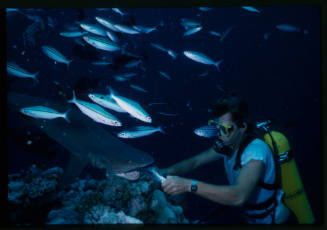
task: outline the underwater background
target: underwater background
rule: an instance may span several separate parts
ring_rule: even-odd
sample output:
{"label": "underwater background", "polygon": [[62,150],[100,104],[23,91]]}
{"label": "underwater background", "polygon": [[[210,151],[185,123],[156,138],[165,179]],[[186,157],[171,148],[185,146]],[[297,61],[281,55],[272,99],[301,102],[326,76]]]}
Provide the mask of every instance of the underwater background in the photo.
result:
{"label": "underwater background", "polygon": [[[194,135],[193,129],[206,124],[211,117],[209,110],[216,100],[233,92],[244,99],[249,103],[250,116],[254,121],[274,120],[273,128],[285,134],[289,141],[312,209],[317,223],[322,223],[322,170],[320,108],[320,8],[311,6],[269,7],[257,7],[260,13],[250,11],[236,7],[214,7],[202,10],[196,7],[190,8],[121,8],[122,15],[110,9],[23,9],[7,11],[6,35],[7,39],[7,62],[14,62],[31,73],[40,72],[37,77],[39,82],[7,75],[7,92],[15,92],[47,99],[70,100],[74,89],[79,99],[88,100],[87,93],[108,93],[107,86],[113,87],[119,94],[139,102],[151,116],[153,126],[161,126],[165,132],[134,139],[123,139],[122,141],[150,154],[159,168],[164,168],[205,150],[213,144],[213,140]],[[46,167],[65,167],[70,152],[37,130],[22,130],[18,121],[26,118],[22,114],[8,110],[7,117],[8,147],[8,175],[30,167],[34,164]],[[70,27],[77,27],[80,21],[96,24],[95,16],[104,17],[121,24],[130,25],[140,25],[156,27],[155,31],[132,35],[123,33],[119,35],[119,43],[138,58],[128,58],[120,52],[108,52],[96,49],[83,41],[61,36],[59,33]],[[197,219],[204,216],[220,205],[187,193],[183,199],[185,217],[189,219]],[[209,183],[223,184],[227,182],[222,162],[214,162],[185,176]],[[215,66],[202,64],[189,59],[182,53],[186,50],[194,50],[205,54],[215,61],[223,59],[218,72]],[[41,47],[46,45],[54,47],[72,61],[68,67],[61,63],[55,63],[43,53]],[[113,135],[127,127],[143,123],[125,115],[116,114],[118,118],[123,117],[123,127],[102,126]],[[185,29],[181,24],[182,17],[200,22],[202,29],[192,35],[184,36]],[[152,47],[151,42],[172,50],[177,54],[176,60],[165,52]],[[125,73],[135,73],[137,75],[121,82],[113,77]],[[82,175],[91,174],[95,177],[101,172],[90,166],[85,169]],[[275,27],[281,24],[293,25],[296,31],[282,31]],[[141,65],[134,68],[124,66],[131,60],[141,60]],[[91,64],[103,58],[113,63],[106,66]],[[230,30],[224,39],[208,32],[213,31],[221,34]],[[142,87],[146,93],[131,88],[130,84]],[[162,76],[159,71],[167,73],[171,79]],[[232,220],[234,216],[226,216]]]}

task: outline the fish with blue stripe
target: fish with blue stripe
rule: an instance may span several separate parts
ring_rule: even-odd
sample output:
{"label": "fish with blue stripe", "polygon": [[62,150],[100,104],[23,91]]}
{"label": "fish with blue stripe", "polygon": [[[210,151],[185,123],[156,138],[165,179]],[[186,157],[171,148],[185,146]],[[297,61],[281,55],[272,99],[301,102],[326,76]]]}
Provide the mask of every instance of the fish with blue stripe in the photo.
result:
{"label": "fish with blue stripe", "polygon": [[216,66],[217,69],[220,73],[220,64],[221,64],[223,60],[222,59],[216,62],[214,61],[210,58],[204,54],[199,52],[193,51],[184,51],[184,55],[190,59],[197,62],[208,65],[212,65]]}
{"label": "fish with blue stripe", "polygon": [[33,106],[29,107],[25,107],[20,109],[20,112],[23,113],[23,114],[34,118],[47,119],[64,118],[69,124],[70,122],[70,121],[67,115],[69,113],[70,109],[68,109],[65,113],[61,113],[51,108],[43,106]]}
{"label": "fish with blue stripe", "polygon": [[108,112],[98,105],[96,104],[76,99],[75,92],[74,90],[73,93],[73,99],[69,100],[68,103],[74,103],[81,111],[83,113],[89,117],[93,120],[99,123],[112,126],[120,126],[122,125],[120,121],[113,115]]}
{"label": "fish with blue stripe", "polygon": [[41,46],[43,53],[51,59],[56,60],[54,61],[61,63],[65,63],[69,68],[69,66],[72,61],[72,60],[67,59],[66,57],[57,50],[54,48],[50,46]]}
{"label": "fish with blue stripe", "polygon": [[152,119],[147,112],[143,109],[139,103],[135,101],[121,96],[116,93],[112,88],[108,86],[107,88],[110,90],[110,97],[116,101],[118,105],[132,116],[140,120],[145,122],[150,123],[152,122]]}
{"label": "fish with blue stripe", "polygon": [[39,72],[33,73],[35,74],[30,73],[16,64],[12,62],[8,62],[7,65],[7,72],[10,74],[20,78],[31,78],[37,82],[39,81],[36,76],[40,73]]}
{"label": "fish with blue stripe", "polygon": [[120,46],[113,42],[108,39],[104,38],[105,37],[87,36],[83,36],[83,39],[89,44],[98,49],[107,51],[111,52],[118,51],[121,49]]}
{"label": "fish with blue stripe", "polygon": [[218,133],[218,129],[215,126],[211,125],[205,125],[207,126],[203,126],[198,128],[194,130],[194,133],[199,136],[208,138],[217,137]]}
{"label": "fish with blue stripe", "polygon": [[143,126],[137,126],[129,130],[125,130],[118,133],[117,136],[121,138],[137,138],[150,135],[156,132],[158,132],[165,133],[161,127]]}

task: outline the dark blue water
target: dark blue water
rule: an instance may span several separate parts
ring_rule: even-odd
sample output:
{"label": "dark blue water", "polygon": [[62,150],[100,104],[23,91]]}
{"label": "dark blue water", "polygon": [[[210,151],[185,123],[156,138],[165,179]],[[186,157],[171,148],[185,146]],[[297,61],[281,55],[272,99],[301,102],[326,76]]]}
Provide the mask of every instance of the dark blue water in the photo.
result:
{"label": "dark blue water", "polygon": [[[316,7],[259,7],[261,14],[246,11],[239,7],[220,7],[204,13],[195,8],[178,8],[121,9],[129,15],[123,17],[112,11],[101,11],[94,9],[53,9],[36,11],[30,10],[7,14],[7,60],[16,63],[32,73],[40,71],[38,84],[34,84],[32,79],[22,79],[9,75],[7,79],[7,90],[45,98],[65,100],[72,98],[72,89],[76,90],[79,99],[88,100],[87,92],[107,93],[106,86],[110,85],[122,95],[138,101],[152,117],[153,125],[165,127],[166,135],[156,134],[138,139],[124,141],[153,155],[159,167],[165,167],[192,156],[212,146],[212,141],[197,136],[193,133],[194,129],[206,123],[210,116],[208,109],[219,98],[232,91],[249,102],[250,116],[255,120],[275,119],[275,128],[287,136],[295,155],[295,159],[317,222],[322,223],[322,163],[320,133],[320,9]],[[95,16],[106,17],[117,23],[156,26],[163,22],[163,26],[150,34],[132,35],[122,34],[120,38],[121,44],[126,44],[126,50],[135,54],[144,56],[144,71],[140,69],[130,70],[123,67],[123,63],[120,59],[115,68],[91,65],[92,61],[103,56],[109,59],[119,60],[120,52],[111,53],[97,50],[84,42],[87,52],[72,39],[60,36],[59,32],[64,31],[67,25],[74,25],[79,19],[96,25]],[[21,114],[8,112],[8,173],[13,173],[32,164],[57,165],[64,165],[69,153],[37,130],[30,130],[30,135],[19,127],[16,121],[23,118]],[[217,184],[227,183],[222,163],[213,163],[188,175],[189,177]],[[184,211],[187,218],[194,219],[204,216],[207,211],[218,206],[209,201],[187,194],[188,208]],[[194,62],[183,55],[183,50],[194,50],[205,54],[216,61],[223,59],[219,73],[215,67]],[[45,56],[41,49],[43,45],[53,46],[73,61],[67,70],[65,64],[57,63]],[[190,36],[183,37],[184,29],[180,23],[181,18],[190,18],[201,22],[202,30]],[[35,16],[42,18],[43,28],[40,24],[32,36],[35,42],[26,40],[23,35],[30,26],[38,20]],[[118,82],[113,79],[113,75],[127,72],[139,73],[128,82]],[[156,43],[173,50],[179,55],[174,61],[169,55],[152,47],[149,43]],[[300,32],[286,32],[275,29],[277,24],[290,24],[300,29]],[[234,27],[222,43],[219,38],[207,33],[211,30],[221,33],[230,27]],[[143,123],[117,113],[127,127]],[[147,94],[130,89],[129,83],[138,85],[149,91]],[[163,71],[169,74],[173,80],[167,80],[157,72]],[[157,112],[175,113],[179,116],[168,116],[157,114]],[[169,105],[160,105],[148,106],[153,102],[167,102]],[[118,128],[106,127],[109,132],[117,133]],[[202,77],[198,76],[207,71],[209,75]],[[30,146],[25,143],[29,140],[34,142]],[[304,34],[302,30],[308,30],[308,34]]]}

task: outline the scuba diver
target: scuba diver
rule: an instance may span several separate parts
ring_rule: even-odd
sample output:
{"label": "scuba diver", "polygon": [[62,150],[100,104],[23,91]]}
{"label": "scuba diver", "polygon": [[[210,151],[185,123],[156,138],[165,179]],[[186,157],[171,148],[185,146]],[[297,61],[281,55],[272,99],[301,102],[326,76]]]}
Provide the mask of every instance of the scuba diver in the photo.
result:
{"label": "scuba diver", "polygon": [[[231,207],[242,208],[242,224],[279,224],[310,223],[315,221],[293,158],[286,138],[280,133],[275,131],[269,132],[268,123],[263,123],[256,125],[248,120],[248,103],[233,95],[218,101],[212,108],[212,113],[216,119],[207,122],[216,127],[216,138],[213,147],[197,155],[166,168],[160,170],[161,175],[168,176],[162,184],[163,191],[169,195],[178,195],[187,191],[219,204],[223,207]],[[180,176],[208,163],[223,158],[229,185],[218,185],[206,183],[198,180],[185,178]],[[192,223],[212,223],[206,218]],[[263,129],[265,135],[260,135],[259,128]],[[225,223],[224,219],[220,219],[217,223]],[[278,162],[276,156],[280,156]]]}

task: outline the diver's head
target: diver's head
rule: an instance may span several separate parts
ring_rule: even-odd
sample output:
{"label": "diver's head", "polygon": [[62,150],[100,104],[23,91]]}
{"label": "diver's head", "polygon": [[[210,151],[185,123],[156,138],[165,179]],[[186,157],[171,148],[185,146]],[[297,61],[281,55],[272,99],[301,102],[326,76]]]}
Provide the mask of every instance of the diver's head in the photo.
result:
{"label": "diver's head", "polygon": [[248,104],[244,101],[235,96],[231,96],[220,100],[212,107],[212,112],[214,119],[210,121],[211,124],[216,126],[218,130],[218,143],[221,145],[222,149],[228,152],[227,155],[238,146],[244,137],[248,129],[249,122],[247,121],[248,113]]}

